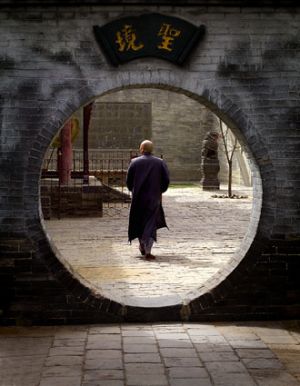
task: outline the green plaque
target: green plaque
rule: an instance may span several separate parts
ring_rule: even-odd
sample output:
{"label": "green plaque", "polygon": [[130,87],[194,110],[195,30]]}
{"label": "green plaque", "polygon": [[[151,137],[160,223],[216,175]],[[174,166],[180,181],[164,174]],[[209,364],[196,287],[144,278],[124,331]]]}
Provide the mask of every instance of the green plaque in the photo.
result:
{"label": "green plaque", "polygon": [[94,32],[97,40],[106,56],[112,64],[116,66],[138,58],[149,57],[156,57],[170,61],[179,65],[183,64],[186,59],[205,32],[204,24],[198,27],[188,22],[178,18],[153,13],[134,17],[123,18],[109,23],[103,26],[94,26]]}

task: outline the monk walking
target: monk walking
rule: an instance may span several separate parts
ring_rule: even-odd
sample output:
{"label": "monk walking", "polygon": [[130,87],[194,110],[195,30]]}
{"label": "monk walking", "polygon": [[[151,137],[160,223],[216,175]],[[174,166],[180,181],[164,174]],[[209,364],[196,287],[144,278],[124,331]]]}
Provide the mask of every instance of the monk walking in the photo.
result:
{"label": "monk walking", "polygon": [[162,195],[168,188],[169,184],[169,173],[166,163],[161,159],[152,155],[153,149],[153,142],[146,140],[140,144],[140,156],[132,160],[128,169],[126,183],[128,188],[132,193],[132,200],[130,209],[128,235],[130,243],[135,238],[139,238],[139,248],[141,253],[146,259],[151,260],[156,258],[151,253],[153,242],[157,240],[156,232],[158,228],[167,227],[161,201]]}

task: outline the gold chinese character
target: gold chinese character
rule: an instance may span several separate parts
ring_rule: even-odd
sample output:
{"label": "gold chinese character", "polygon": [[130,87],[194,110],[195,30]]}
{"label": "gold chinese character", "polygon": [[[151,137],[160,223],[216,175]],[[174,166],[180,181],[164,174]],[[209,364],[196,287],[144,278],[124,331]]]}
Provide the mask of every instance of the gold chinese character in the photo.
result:
{"label": "gold chinese character", "polygon": [[171,24],[163,23],[157,36],[161,36],[162,37],[162,41],[161,42],[158,46],[159,49],[163,49],[168,51],[172,51],[173,49],[172,45],[175,39],[176,38],[180,36],[181,32],[181,31],[174,28],[173,28]]}
{"label": "gold chinese character", "polygon": [[131,50],[136,51],[141,50],[144,46],[143,42],[139,44],[136,42],[137,38],[135,31],[132,27],[132,25],[124,25],[124,26],[121,31],[117,31],[116,36],[116,41],[115,41],[119,46],[118,51],[122,52]]}

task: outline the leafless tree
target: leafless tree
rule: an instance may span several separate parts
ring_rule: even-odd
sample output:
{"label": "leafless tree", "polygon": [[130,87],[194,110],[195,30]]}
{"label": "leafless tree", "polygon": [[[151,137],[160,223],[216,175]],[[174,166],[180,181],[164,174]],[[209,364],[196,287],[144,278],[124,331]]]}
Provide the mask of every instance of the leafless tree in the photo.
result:
{"label": "leafless tree", "polygon": [[225,125],[223,125],[223,123],[221,119],[219,119],[221,135],[223,144],[224,146],[224,150],[228,165],[228,197],[232,197],[232,170],[233,158],[235,150],[238,148],[238,141],[236,137],[234,136],[233,142],[229,134],[230,133],[230,129]]}

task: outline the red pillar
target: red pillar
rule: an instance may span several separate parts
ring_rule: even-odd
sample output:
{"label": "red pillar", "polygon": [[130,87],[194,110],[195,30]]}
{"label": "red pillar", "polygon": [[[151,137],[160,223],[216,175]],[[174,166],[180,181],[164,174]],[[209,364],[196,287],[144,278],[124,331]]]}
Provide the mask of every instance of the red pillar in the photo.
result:
{"label": "red pillar", "polygon": [[84,105],[83,112],[83,183],[85,184],[89,184],[89,154],[88,139],[88,135],[90,119],[92,110],[93,102],[89,104],[85,106]]}
{"label": "red pillar", "polygon": [[60,185],[68,185],[71,179],[72,161],[72,123],[71,118],[63,127],[61,130],[60,137],[61,144],[60,151],[59,169],[58,169]]}

